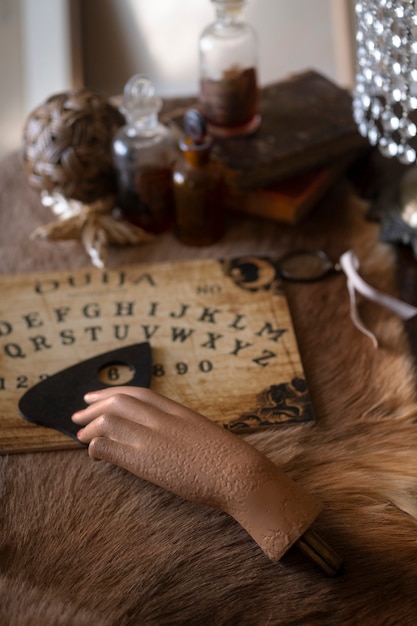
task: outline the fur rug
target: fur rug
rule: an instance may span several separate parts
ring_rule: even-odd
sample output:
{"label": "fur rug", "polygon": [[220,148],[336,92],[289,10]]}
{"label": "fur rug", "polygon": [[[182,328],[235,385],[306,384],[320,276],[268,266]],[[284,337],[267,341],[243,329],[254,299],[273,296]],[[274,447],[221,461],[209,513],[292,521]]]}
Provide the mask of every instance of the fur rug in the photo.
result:
{"label": "fur rug", "polygon": [[[325,508],[314,527],[345,559],[345,571],[335,579],[326,578],[294,550],[279,564],[270,563],[250,537],[227,515],[187,502],[110,465],[92,462],[84,450],[0,456],[0,624],[18,626],[237,625],[241,626],[306,625],[414,625],[417,621],[417,412],[414,366],[401,320],[372,304],[360,301],[360,314],[381,342],[378,350],[351,325],[344,276],[337,274],[319,283],[288,286],[288,295],[318,422],[246,435],[247,439],[324,502]],[[170,234],[140,248],[110,251],[109,264],[202,256],[232,256],[246,252],[279,254],[293,247],[320,247],[336,258],[349,247],[360,257],[362,275],[374,286],[395,294],[393,249],[378,242],[378,225],[365,221],[366,204],[356,198],[347,182],[341,182],[299,228],[232,218],[224,243],[199,251],[179,246]],[[45,244],[28,241],[28,235],[36,226],[51,220],[48,210],[42,207],[36,194],[27,188],[17,154],[11,155],[0,164],[0,271],[5,273],[87,266],[89,262],[79,243]]]}

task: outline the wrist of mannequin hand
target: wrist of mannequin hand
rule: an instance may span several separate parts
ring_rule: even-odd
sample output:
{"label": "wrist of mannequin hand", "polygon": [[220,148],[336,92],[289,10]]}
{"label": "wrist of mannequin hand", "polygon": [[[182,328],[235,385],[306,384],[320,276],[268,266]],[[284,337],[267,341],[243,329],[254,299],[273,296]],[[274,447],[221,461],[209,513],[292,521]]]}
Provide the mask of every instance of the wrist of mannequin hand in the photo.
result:
{"label": "wrist of mannequin hand", "polygon": [[251,471],[256,480],[246,481],[246,489],[239,502],[234,502],[229,511],[232,516],[249,534],[272,561],[279,561],[287,551],[311,525],[322,510],[322,505],[317,499],[309,494],[302,487],[281,471],[269,460],[261,456],[255,460],[256,467]]}

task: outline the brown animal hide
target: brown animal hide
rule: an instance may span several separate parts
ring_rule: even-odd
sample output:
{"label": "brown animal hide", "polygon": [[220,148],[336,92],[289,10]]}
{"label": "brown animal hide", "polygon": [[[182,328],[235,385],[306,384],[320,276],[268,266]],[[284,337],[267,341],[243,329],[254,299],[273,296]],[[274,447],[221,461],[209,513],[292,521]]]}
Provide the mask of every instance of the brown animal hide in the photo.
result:
{"label": "brown animal hide", "polygon": [[[360,314],[381,342],[378,350],[351,325],[344,275],[335,275],[319,283],[288,286],[288,295],[317,419],[317,423],[293,424],[245,436],[248,440],[326,505],[314,527],[345,559],[344,573],[334,579],[327,578],[294,549],[279,564],[271,563],[242,528],[226,515],[181,499],[108,464],[91,461],[85,450],[0,456],[0,624],[19,626],[128,626],[196,625],[235,626],[414,625],[417,620],[417,413],[414,367],[401,320],[375,305],[360,300]],[[225,240],[216,247],[199,251],[199,256],[234,256],[241,253],[279,254],[292,247],[321,247],[334,258],[351,247],[360,258],[362,275],[374,286],[395,294],[393,249],[378,242],[378,226],[365,220],[367,206],[356,198],[347,183],[343,181],[298,228],[233,218]],[[18,156],[13,154],[0,165],[0,269],[4,273],[88,266],[88,259],[79,243],[47,244],[27,240],[35,227],[52,219],[25,182]],[[109,264],[195,257],[197,250],[184,248],[169,234],[139,248],[111,250]]]}

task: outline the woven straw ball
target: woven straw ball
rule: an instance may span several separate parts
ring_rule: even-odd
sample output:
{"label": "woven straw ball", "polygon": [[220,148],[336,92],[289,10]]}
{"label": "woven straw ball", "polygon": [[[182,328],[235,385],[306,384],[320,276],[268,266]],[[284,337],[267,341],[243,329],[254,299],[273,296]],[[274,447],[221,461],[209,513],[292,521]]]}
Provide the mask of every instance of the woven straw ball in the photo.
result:
{"label": "woven straw ball", "polygon": [[116,192],[115,170],[112,161],[111,144],[115,133],[125,122],[123,115],[105,99],[97,94],[85,89],[80,89],[53,95],[31,113],[26,120],[23,133],[23,155],[24,165],[29,184],[38,191],[57,192],[61,193],[66,197],[88,203]]}

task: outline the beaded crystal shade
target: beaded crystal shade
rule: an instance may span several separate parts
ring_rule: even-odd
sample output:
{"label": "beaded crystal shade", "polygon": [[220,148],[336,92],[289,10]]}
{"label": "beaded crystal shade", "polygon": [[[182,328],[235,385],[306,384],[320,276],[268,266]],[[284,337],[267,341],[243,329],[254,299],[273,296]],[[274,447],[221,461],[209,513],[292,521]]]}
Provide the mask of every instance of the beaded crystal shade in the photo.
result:
{"label": "beaded crystal shade", "polygon": [[404,164],[414,163],[416,159],[417,143],[417,128],[415,122],[417,111],[417,21],[415,0],[362,0],[355,4],[356,22],[357,58],[356,83],[353,102],[354,118],[360,132],[373,145],[377,145],[384,156],[395,157]]}

